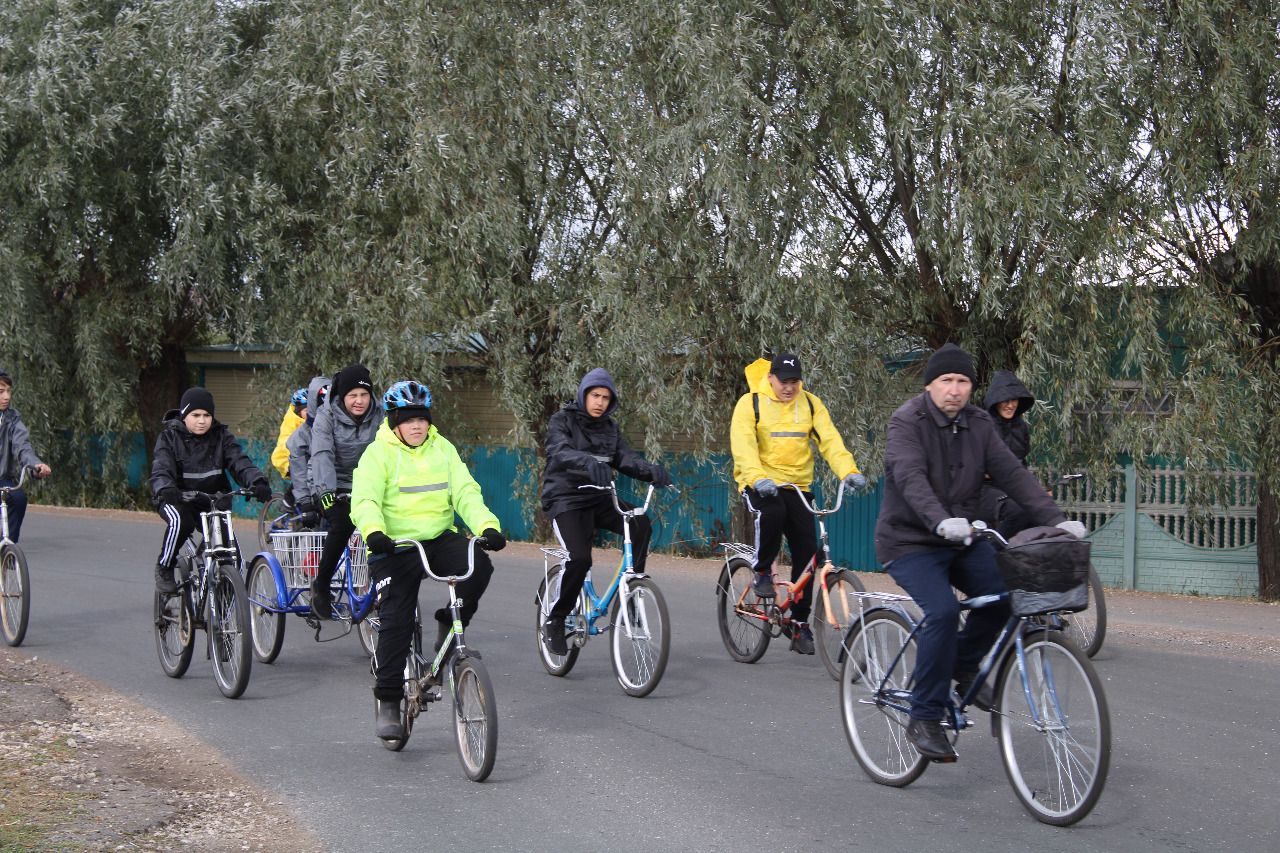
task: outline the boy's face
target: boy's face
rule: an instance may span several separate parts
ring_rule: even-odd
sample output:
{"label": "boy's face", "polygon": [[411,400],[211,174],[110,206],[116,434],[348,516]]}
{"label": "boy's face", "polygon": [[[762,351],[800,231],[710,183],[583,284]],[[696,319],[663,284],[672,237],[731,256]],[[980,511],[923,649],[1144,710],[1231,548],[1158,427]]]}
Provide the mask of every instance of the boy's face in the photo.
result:
{"label": "boy's face", "polygon": [[611,393],[608,388],[598,386],[588,390],[585,396],[585,407],[587,412],[591,417],[596,418],[600,417],[607,411],[611,398]]}
{"label": "boy's face", "polygon": [[213,416],[208,411],[201,409],[194,409],[185,416],[183,420],[189,432],[197,436],[206,434],[211,427],[213,420]]}
{"label": "boy's face", "polygon": [[0,411],[7,410],[10,406],[12,394],[12,387],[8,382],[0,381]]}
{"label": "boy's face", "polygon": [[430,422],[426,417],[411,417],[401,423],[393,429],[401,441],[410,447],[418,447],[424,442],[429,430]]}
{"label": "boy's face", "polygon": [[360,417],[369,409],[371,398],[370,392],[362,388],[357,388],[347,392],[343,399],[344,406],[347,412],[353,416]]}
{"label": "boy's face", "polygon": [[796,378],[780,379],[775,375],[770,373],[767,378],[774,393],[781,402],[788,403],[797,396],[800,386],[800,379]]}
{"label": "boy's face", "polygon": [[1012,420],[1016,415],[1019,402],[1016,398],[995,404],[999,416],[1006,420]]}

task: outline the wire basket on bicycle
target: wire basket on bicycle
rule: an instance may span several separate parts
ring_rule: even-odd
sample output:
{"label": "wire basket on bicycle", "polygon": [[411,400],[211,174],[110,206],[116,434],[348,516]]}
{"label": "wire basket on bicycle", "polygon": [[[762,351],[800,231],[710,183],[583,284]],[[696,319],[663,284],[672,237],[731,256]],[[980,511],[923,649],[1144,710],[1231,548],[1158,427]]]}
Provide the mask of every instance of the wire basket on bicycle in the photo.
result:
{"label": "wire basket on bicycle", "polygon": [[[326,536],[325,531],[277,531],[271,533],[272,548],[285,574],[286,583],[291,587],[308,588],[315,576]],[[362,538],[354,533],[348,544],[353,587],[358,589],[368,584],[369,580],[367,550]]]}
{"label": "wire basket on bicycle", "polygon": [[1010,539],[1007,547],[997,551],[997,564],[1009,592],[1009,603],[1014,615],[1027,616],[1052,612],[1078,612],[1088,607],[1088,583],[1090,560],[1090,543],[1055,527],[1035,527],[1023,531]]}

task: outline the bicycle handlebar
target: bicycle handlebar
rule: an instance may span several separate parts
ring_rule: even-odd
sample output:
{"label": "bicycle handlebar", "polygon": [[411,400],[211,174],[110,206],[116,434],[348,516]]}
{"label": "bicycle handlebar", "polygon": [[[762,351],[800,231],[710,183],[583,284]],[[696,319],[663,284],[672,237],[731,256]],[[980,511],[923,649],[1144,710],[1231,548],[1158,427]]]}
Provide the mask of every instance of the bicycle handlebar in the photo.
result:
{"label": "bicycle handlebar", "polygon": [[419,541],[414,539],[399,539],[393,540],[395,545],[411,545],[416,549],[424,571],[427,576],[436,581],[447,583],[453,583],[465,580],[471,576],[474,571],[475,551],[479,547],[478,543],[482,541],[482,537],[472,537],[468,543],[468,569],[465,575],[452,575],[444,576],[435,574],[431,569],[424,549]]}
{"label": "bicycle handlebar", "polygon": [[841,507],[845,490],[844,480],[840,480],[838,486],[838,490],[837,499],[833,507],[826,509],[818,509],[813,506],[805,496],[804,492],[797,484],[791,483],[779,484],[779,488],[790,488],[794,490],[800,498],[801,502],[809,512],[816,516],[824,516],[836,513]]}
{"label": "bicycle handlebar", "polygon": [[3,491],[6,495],[11,492],[22,489],[27,478],[28,472],[34,472],[34,466],[23,466],[20,470],[19,478],[16,485],[0,487],[0,491]]}
{"label": "bicycle handlebar", "polygon": [[971,529],[974,536],[978,538],[987,538],[996,542],[1000,547],[1008,547],[1008,540],[997,530],[988,526],[986,522],[982,520],[974,520],[971,524]]}
{"label": "bicycle handlebar", "polygon": [[648,484],[644,502],[639,506],[629,510],[624,510],[618,502],[616,484],[611,482],[608,486],[600,486],[592,484],[584,484],[577,487],[581,489],[591,489],[609,492],[616,511],[621,515],[629,517],[642,516],[646,513],[655,490],[653,483]]}

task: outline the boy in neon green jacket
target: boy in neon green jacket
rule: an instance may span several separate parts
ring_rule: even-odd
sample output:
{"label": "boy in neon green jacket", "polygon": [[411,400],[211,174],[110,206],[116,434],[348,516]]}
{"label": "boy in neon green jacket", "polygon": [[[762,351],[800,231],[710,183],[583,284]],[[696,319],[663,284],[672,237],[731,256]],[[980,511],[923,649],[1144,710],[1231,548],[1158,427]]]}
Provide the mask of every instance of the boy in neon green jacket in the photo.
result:
{"label": "boy in neon green jacket", "polygon": [[[405,661],[409,651],[423,570],[416,549],[396,549],[394,539],[419,539],[436,574],[466,575],[469,541],[454,525],[455,512],[473,530],[483,530],[481,547],[495,552],[506,545],[498,520],[484,503],[480,488],[453,446],[430,421],[431,394],[426,386],[411,379],[393,384],[384,395],[386,418],[353,471],[350,517],[363,536],[370,553],[370,573],[378,591],[379,630],[375,658],[376,735],[386,740],[403,737],[399,711]],[[485,553],[477,553],[472,576],[457,584],[463,625],[470,621],[493,573],[492,563]],[[435,610],[437,650],[450,629],[451,617],[447,607]]]}

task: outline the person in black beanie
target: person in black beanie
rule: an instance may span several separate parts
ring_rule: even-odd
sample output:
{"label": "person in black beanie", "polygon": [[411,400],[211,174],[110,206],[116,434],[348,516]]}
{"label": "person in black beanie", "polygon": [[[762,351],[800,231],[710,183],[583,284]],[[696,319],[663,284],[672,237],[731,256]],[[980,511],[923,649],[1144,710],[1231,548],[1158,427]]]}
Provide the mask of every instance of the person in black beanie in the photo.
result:
{"label": "person in black beanie", "polygon": [[232,432],[214,418],[214,402],[212,394],[204,388],[194,386],[183,393],[178,408],[165,414],[162,430],[156,441],[150,482],[153,506],[166,523],[166,529],[156,567],[156,589],[161,594],[172,595],[177,592],[174,572],[178,551],[194,530],[200,513],[213,507],[211,493],[230,490],[225,470],[229,468],[238,484],[252,489],[256,500],[265,503],[271,498],[271,491],[266,477],[251,461]]}
{"label": "person in black beanie", "polygon": [[[1087,532],[1080,522],[1069,521],[999,437],[989,413],[968,403],[976,377],[972,358],[958,346],[948,343],[934,352],[925,365],[924,392],[901,406],[890,418],[885,459],[884,496],[874,533],[877,558],[895,581],[917,602],[925,617],[917,637],[917,653],[907,737],[925,758],[954,761],[955,754],[941,725],[952,678],[962,694],[970,688],[983,658],[1008,616],[1007,603],[972,610],[957,638],[959,607],[952,585],[969,597],[1000,593],[1005,590],[989,540],[972,538],[971,519],[977,517],[985,475],[1019,502],[1037,525],[1054,525],[1082,538]],[[989,711],[993,700],[989,686],[979,691],[974,704]]]}
{"label": "person in black beanie", "polygon": [[314,613],[321,619],[331,618],[333,598],[331,584],[339,560],[355,527],[351,521],[349,501],[338,498],[350,494],[353,472],[367,446],[373,441],[384,418],[382,403],[375,393],[368,369],[361,364],[353,364],[343,368],[334,376],[327,401],[317,413],[312,425],[308,476],[312,493],[318,497],[320,509],[328,523],[328,531],[312,585],[310,602]]}

